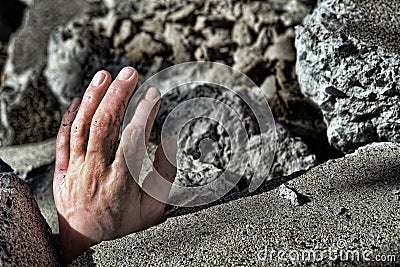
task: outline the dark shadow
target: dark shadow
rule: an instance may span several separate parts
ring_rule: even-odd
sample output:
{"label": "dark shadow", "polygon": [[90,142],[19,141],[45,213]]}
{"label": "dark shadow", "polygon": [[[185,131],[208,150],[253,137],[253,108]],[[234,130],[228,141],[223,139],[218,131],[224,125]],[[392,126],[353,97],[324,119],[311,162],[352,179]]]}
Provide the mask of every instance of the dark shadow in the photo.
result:
{"label": "dark shadow", "polygon": [[28,185],[32,191],[33,195],[35,196],[44,191],[49,187],[52,182],[55,168],[55,163],[50,163],[52,164],[45,165],[34,169],[29,172],[25,181]]}
{"label": "dark shadow", "polygon": [[22,22],[24,11],[27,5],[17,0],[1,0],[0,5],[0,41],[8,42],[11,34],[17,30],[20,26]]}
{"label": "dark shadow", "polygon": [[[343,182],[336,186],[342,191],[352,191],[353,188],[359,190],[363,188],[378,187],[393,187],[400,186],[400,164],[396,164],[395,162],[392,166],[389,161],[388,161],[384,168],[371,168],[371,166],[376,166],[371,164],[367,161],[363,161],[364,165],[363,168],[368,171],[368,175],[366,175],[361,179],[343,179]],[[350,172],[349,174],[345,173],[346,174],[339,174],[341,175],[350,177]]]}
{"label": "dark shadow", "polygon": [[[70,263],[71,264],[66,265],[65,262],[69,262],[72,259],[66,259],[63,254],[62,258],[64,266],[91,266],[96,266],[93,260],[92,256],[94,252],[91,248],[87,249],[83,254],[79,255],[79,254],[75,247],[69,247],[68,251],[70,252],[69,258],[70,257],[75,259]],[[83,235],[82,234],[71,227],[70,226],[68,232],[67,230],[67,235],[74,238],[78,240],[78,239],[85,244],[92,244],[96,242],[93,240]],[[56,238],[59,251],[62,251],[62,245],[60,240],[59,235],[52,235]],[[69,225],[65,219],[64,217],[60,216],[59,217],[60,224]],[[74,262],[78,257],[79,259],[79,264],[74,264]]]}

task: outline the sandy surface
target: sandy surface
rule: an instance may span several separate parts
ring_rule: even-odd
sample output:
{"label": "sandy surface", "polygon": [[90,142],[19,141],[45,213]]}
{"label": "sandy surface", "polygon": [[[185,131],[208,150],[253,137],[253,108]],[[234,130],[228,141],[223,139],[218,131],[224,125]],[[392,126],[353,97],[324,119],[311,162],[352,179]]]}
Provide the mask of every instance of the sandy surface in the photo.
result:
{"label": "sandy surface", "polygon": [[400,262],[400,212],[400,191],[400,146],[386,144],[367,147],[343,158],[326,162],[303,175],[286,183],[288,187],[312,200],[301,206],[295,206],[279,195],[279,187],[255,196],[246,197],[196,212],[170,218],[166,222],[147,230],[118,240],[101,243],[88,252],[77,261],[76,266],[97,264],[97,266],[129,265],[135,266],[302,266],[306,264],[313,266],[398,266]]}

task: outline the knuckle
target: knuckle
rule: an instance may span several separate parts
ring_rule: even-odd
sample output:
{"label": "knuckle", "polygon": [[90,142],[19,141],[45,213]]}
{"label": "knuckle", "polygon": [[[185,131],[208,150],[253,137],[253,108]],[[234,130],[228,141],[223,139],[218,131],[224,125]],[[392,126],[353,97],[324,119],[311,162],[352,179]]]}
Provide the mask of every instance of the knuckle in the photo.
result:
{"label": "knuckle", "polygon": [[106,95],[107,101],[111,107],[112,105],[118,114],[121,110],[124,110],[127,104],[127,99],[129,99],[127,96],[127,90],[125,90],[120,86],[111,85],[108,90]]}
{"label": "knuckle", "polygon": [[115,129],[115,131],[119,130],[119,126],[116,117],[112,112],[108,111],[100,111],[100,110],[94,115],[90,128],[90,134],[97,135],[110,135]]}
{"label": "knuckle", "polygon": [[124,153],[130,151],[128,152],[132,152],[132,148],[134,150],[141,146],[142,142],[144,143],[145,142],[144,138],[145,130],[144,128],[137,125],[133,125],[128,127],[123,131],[121,141],[124,147],[125,151]]}
{"label": "knuckle", "polygon": [[151,110],[152,106],[153,103],[149,102],[145,100],[144,101],[140,101],[137,107],[137,111],[143,113],[147,113]]}
{"label": "knuckle", "polygon": [[97,103],[99,99],[98,99],[99,97],[97,93],[93,90],[87,90],[84,95],[82,101],[83,103],[87,103],[89,104],[93,103]]}
{"label": "knuckle", "polygon": [[69,144],[69,138],[65,138],[67,137],[63,134],[60,134],[60,132],[57,136],[56,142],[56,146],[57,150],[64,148],[65,146]]}
{"label": "knuckle", "polygon": [[64,120],[61,124],[61,125],[57,134],[56,142],[57,144],[61,143],[65,143],[67,139],[68,141],[71,133],[71,128],[72,122],[64,122]]}
{"label": "knuckle", "polygon": [[132,123],[126,128],[128,129],[128,133],[131,137],[135,136],[139,136],[144,134],[145,130],[145,125],[141,123]]}
{"label": "knuckle", "polygon": [[63,116],[61,122],[61,126],[71,126],[71,125],[75,118],[76,114],[76,112],[72,112],[68,110],[63,114]]}
{"label": "knuckle", "polygon": [[72,135],[75,137],[80,138],[85,137],[87,133],[89,128],[89,124],[85,122],[82,120],[78,120],[73,123],[72,122],[71,131],[70,129]]}
{"label": "knuckle", "polygon": [[112,94],[118,94],[122,91],[121,87],[123,86],[119,85],[121,84],[116,83],[112,84],[107,90],[107,93]]}

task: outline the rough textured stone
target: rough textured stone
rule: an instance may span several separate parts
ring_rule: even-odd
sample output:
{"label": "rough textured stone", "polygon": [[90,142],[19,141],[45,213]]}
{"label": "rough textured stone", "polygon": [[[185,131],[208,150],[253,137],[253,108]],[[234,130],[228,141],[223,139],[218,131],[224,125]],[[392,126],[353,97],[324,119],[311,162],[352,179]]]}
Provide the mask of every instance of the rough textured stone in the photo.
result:
{"label": "rough textured stone", "polygon": [[33,197],[27,185],[15,175],[11,173],[1,173],[0,178],[0,266],[60,266],[60,257],[54,240],[50,230],[39,210],[38,206]]}
{"label": "rough textured stone", "polygon": [[114,7],[123,2],[129,1],[127,0],[102,0],[106,7],[110,9],[114,8]]}
{"label": "rough textured stone", "polygon": [[11,146],[3,148],[0,148],[0,158],[1,158],[14,169],[16,174],[20,177],[25,180],[29,177],[29,173],[34,170],[43,166],[51,164],[55,159],[55,139],[51,139],[43,142],[33,144],[29,144],[18,146]]}
{"label": "rough textured stone", "polygon": [[289,187],[288,187],[284,184],[282,184],[279,188],[279,192],[281,197],[285,199],[290,201],[291,204],[295,206],[300,206],[307,203],[308,202],[310,202],[310,199],[306,196],[303,195],[299,193],[295,190]]}
{"label": "rough textured stone", "polygon": [[274,177],[283,176],[287,176],[296,172],[307,170],[316,165],[317,161],[316,156],[310,148],[301,137],[293,136],[290,132],[285,126],[278,122],[276,126],[277,138],[277,146],[276,150],[275,159],[272,168],[272,173]]}
{"label": "rough textured stone", "polygon": [[[130,1],[117,5],[106,13],[101,12],[86,14],[57,29],[52,36],[49,47],[49,55],[45,74],[50,87],[61,103],[66,104],[75,96],[80,96],[96,70],[104,68],[115,74],[123,65],[130,64],[136,67],[141,75],[141,81],[164,68],[175,64],[193,60],[205,60],[225,63],[248,75],[256,84],[261,85],[264,81],[273,79],[276,86],[275,94],[268,99],[273,103],[274,114],[288,124],[289,128],[299,130],[301,136],[310,136],[317,137],[316,143],[320,143],[325,129],[320,115],[316,110],[301,94],[294,75],[294,37],[293,26],[299,24],[305,15],[310,12],[315,1],[300,1],[296,0],[243,2],[223,1],[206,1]],[[299,105],[303,111],[298,113]]]}
{"label": "rough textured stone", "polygon": [[[61,103],[66,104],[75,96],[81,96],[84,89],[96,71],[101,68],[107,69],[114,75],[123,66],[129,64],[135,66],[141,75],[139,83],[162,69],[175,64],[193,60],[205,60],[225,63],[246,74],[258,85],[263,86],[275,116],[278,120],[283,122],[293,134],[302,137],[312,147],[320,162],[331,157],[325,136],[326,129],[319,110],[300,93],[294,70],[294,33],[293,29],[312,8],[315,1],[285,1],[250,2],[212,1],[207,4],[202,1],[188,1],[188,5],[180,1],[171,1],[167,3],[156,1],[129,1],[118,5],[109,11],[86,14],[57,29],[52,35],[49,46],[49,55],[45,75],[52,91]],[[247,40],[240,40],[239,30],[243,30],[243,37]]]}
{"label": "rough textured stone", "polygon": [[[271,138],[265,139],[266,145],[263,150],[259,148],[263,145],[261,138],[260,128],[252,110],[239,96],[221,87],[208,85],[183,87],[173,90],[164,95],[160,110],[156,119],[150,141],[156,144],[160,143],[161,129],[170,127],[166,116],[173,116],[172,122],[180,121],[184,118],[196,118],[186,123],[179,133],[178,173],[176,180],[177,185],[184,186],[199,186],[207,184],[218,178],[223,173],[228,171],[228,175],[243,174],[242,184],[235,189],[239,191],[245,189],[257,169],[270,169],[266,150],[274,145]],[[275,158],[273,163],[271,177],[286,176],[298,171],[307,170],[316,165],[316,157],[300,137],[293,136],[283,124],[276,123],[277,142]],[[181,104],[196,98],[196,108],[181,108],[173,114],[171,112]],[[241,146],[247,138],[250,146],[248,157],[237,157],[245,151]],[[207,101],[201,101],[203,97],[217,100],[226,105],[216,105],[210,108],[211,103]],[[246,95],[255,103],[263,100],[257,99],[255,94],[247,93]],[[247,136],[241,139],[240,129],[245,129]],[[197,118],[201,114],[204,118]],[[258,162],[259,166],[252,166]],[[244,88],[242,94],[246,93]],[[213,119],[218,118],[218,122]]]}
{"label": "rough textured stone", "polygon": [[55,149],[55,139],[51,139],[46,141],[16,146],[0,147],[0,156],[5,162],[11,166],[11,172],[13,172],[26,182],[35,196],[47,189],[53,178],[54,171]]}
{"label": "rough textured stone", "polygon": [[94,35],[85,25],[89,23],[94,23],[87,17],[69,23],[64,27],[58,27],[53,33],[49,42],[47,65],[44,74],[50,87],[58,98],[59,102],[66,106],[73,97],[81,96],[95,73],[102,68],[110,69],[115,61],[120,63],[110,71],[115,74],[126,61],[118,61],[118,56],[110,51],[113,40],[100,35]]}
{"label": "rough textured stone", "polygon": [[89,5],[87,1],[79,1],[67,2],[59,0],[54,1],[38,0],[27,9],[23,23],[23,27],[10,39],[8,50],[8,56],[1,79],[1,103],[0,111],[2,119],[0,123],[0,146],[28,143],[42,141],[55,136],[60,120],[60,106],[50,91],[42,74],[43,69],[46,65],[47,51],[47,46],[50,33],[57,25],[65,23],[77,15],[88,9]]}
{"label": "rough textured stone", "polygon": [[[13,55],[10,58],[9,67],[14,71],[17,76],[29,70],[34,67],[33,72],[36,72],[43,68],[46,62],[46,54],[48,39],[51,32],[60,24],[64,24],[70,20],[75,16],[87,10],[89,6],[88,1],[77,1],[66,3],[60,0],[52,1],[38,0],[27,11],[24,21],[24,27],[21,28],[13,39],[11,49]],[[35,53],[30,52],[35,51]]]}
{"label": "rough textured stone", "polygon": [[400,142],[400,78],[398,38],[399,21],[395,14],[394,10],[400,10],[400,1],[374,1],[330,0],[321,2],[311,15],[306,18],[303,25],[298,27],[296,45],[298,52],[297,72],[303,93],[311,98],[322,110],[328,129],[328,140],[337,148],[346,153],[352,152],[358,147],[372,142],[383,141]]}
{"label": "rough textured stone", "polygon": [[[399,145],[387,143],[367,147],[343,158],[326,162],[297,178],[286,182],[287,186],[310,197],[312,201],[302,206],[293,206],[285,199],[279,198],[279,183],[273,186],[266,184],[264,190],[270,191],[232,201],[206,209],[181,216],[169,218],[163,223],[142,232],[136,233],[117,240],[104,242],[94,247],[74,262],[73,266],[108,266],[112,265],[167,266],[349,266],[398,266],[400,259],[399,243],[400,239],[399,209],[400,203],[392,192],[400,187],[400,172]],[[296,260],[296,253],[308,252],[316,252],[317,257],[303,260]],[[358,252],[359,261],[356,254],[329,258],[328,249],[349,253]],[[336,215],[336,210],[340,205],[348,210],[342,215]],[[385,255],[387,262],[379,262],[374,259],[378,255]],[[365,251],[370,252],[368,261],[360,255]],[[284,251],[283,259],[278,259],[277,250]],[[395,256],[389,261],[390,254]],[[272,259],[268,256],[273,253]]]}

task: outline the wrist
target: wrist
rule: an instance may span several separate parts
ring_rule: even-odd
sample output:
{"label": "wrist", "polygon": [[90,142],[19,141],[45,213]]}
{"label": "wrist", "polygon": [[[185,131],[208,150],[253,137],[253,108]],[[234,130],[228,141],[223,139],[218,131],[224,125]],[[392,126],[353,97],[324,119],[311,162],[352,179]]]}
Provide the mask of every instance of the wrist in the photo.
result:
{"label": "wrist", "polygon": [[65,264],[69,264],[76,258],[92,246],[98,244],[99,242],[92,239],[84,235],[70,226],[66,220],[61,216],[59,214],[59,226],[60,240],[61,250],[63,258]]}

